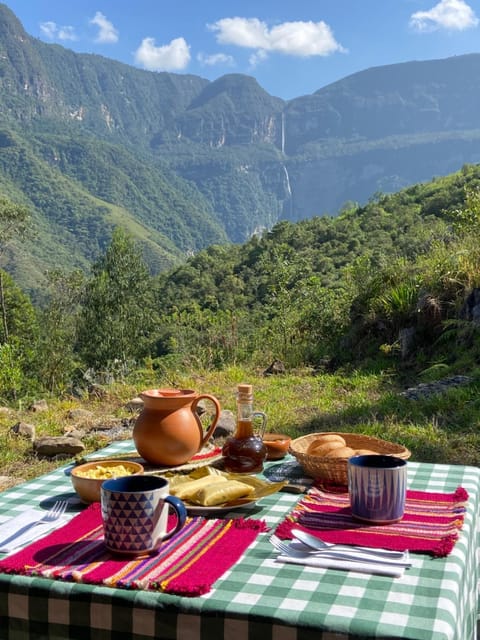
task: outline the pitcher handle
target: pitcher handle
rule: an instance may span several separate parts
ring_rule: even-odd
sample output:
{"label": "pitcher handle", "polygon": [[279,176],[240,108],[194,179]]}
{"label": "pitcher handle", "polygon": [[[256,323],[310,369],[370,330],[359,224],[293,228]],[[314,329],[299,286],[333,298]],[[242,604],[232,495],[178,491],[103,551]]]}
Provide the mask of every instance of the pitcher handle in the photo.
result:
{"label": "pitcher handle", "polygon": [[192,404],[192,409],[198,419],[200,426],[202,426],[196,412],[196,408],[200,400],[205,399],[211,401],[215,407],[215,414],[210,425],[204,434],[199,450],[204,447],[213,434],[215,428],[219,420],[220,416],[221,409],[219,401],[213,395],[207,394],[199,394]]}

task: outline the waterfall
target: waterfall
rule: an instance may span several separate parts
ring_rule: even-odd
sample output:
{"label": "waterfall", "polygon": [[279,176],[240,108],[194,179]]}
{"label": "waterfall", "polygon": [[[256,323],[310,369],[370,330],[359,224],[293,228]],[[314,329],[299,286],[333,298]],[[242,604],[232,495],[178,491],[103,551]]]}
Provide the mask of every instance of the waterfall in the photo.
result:
{"label": "waterfall", "polygon": [[288,195],[291,199],[292,196],[292,192],[289,177],[288,171],[285,165],[283,165],[284,175],[285,173],[286,186]]}
{"label": "waterfall", "polygon": [[[292,191],[288,171],[286,166],[284,163],[283,168],[283,172],[284,170],[286,188],[288,205],[289,212],[288,213],[288,218],[291,219],[293,212],[293,202]],[[286,201],[284,204],[284,214],[285,212],[285,207]]]}

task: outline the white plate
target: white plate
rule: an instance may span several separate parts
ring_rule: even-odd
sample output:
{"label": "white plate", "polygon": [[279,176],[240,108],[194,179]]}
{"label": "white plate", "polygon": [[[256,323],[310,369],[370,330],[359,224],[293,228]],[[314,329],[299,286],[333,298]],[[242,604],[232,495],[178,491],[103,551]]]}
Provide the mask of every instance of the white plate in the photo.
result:
{"label": "white plate", "polygon": [[253,500],[237,504],[234,503],[229,505],[211,506],[209,507],[197,505],[191,505],[187,503],[184,503],[186,508],[189,515],[196,515],[200,516],[220,514],[239,509],[247,507],[249,508],[256,504],[257,500]]}

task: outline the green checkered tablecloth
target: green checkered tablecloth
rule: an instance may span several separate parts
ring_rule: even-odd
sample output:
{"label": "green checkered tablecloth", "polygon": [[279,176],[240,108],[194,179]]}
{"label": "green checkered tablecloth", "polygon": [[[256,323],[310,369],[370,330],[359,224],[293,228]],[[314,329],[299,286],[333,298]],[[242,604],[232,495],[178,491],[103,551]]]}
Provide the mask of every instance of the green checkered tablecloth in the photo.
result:
{"label": "green checkered tablecloth", "polygon": [[[480,470],[474,467],[422,464],[409,462],[409,488],[450,492],[462,485],[471,495],[461,536],[452,553],[446,558],[439,559],[413,554],[413,566],[399,579],[276,563],[267,534],[262,534],[237,564],[216,583],[213,591],[201,597],[190,598],[69,583],[40,578],[0,575],[0,639],[5,640],[59,639],[74,638],[85,640],[219,640],[337,640],[349,638],[404,638],[412,640],[469,640],[476,636],[478,563],[477,554],[477,537],[480,479]],[[0,520],[73,492],[67,470],[61,469],[0,493]],[[273,529],[292,508],[299,496],[282,492],[262,499],[251,515],[263,519]],[[98,454],[132,451],[132,442],[117,442]]]}

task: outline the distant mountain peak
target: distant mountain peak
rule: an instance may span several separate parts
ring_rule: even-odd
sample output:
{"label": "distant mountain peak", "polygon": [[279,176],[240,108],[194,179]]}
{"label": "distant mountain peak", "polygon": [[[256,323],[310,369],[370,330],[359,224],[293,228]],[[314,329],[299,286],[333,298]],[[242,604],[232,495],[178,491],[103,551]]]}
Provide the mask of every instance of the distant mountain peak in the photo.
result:
{"label": "distant mountain peak", "polygon": [[251,104],[254,100],[262,104],[268,104],[277,109],[282,108],[284,104],[283,100],[271,96],[261,87],[256,79],[250,76],[236,73],[223,75],[206,86],[195,100],[191,103],[191,108],[196,108],[216,99],[221,96],[227,96],[235,101],[240,107],[245,99]]}

